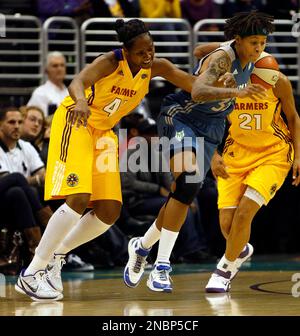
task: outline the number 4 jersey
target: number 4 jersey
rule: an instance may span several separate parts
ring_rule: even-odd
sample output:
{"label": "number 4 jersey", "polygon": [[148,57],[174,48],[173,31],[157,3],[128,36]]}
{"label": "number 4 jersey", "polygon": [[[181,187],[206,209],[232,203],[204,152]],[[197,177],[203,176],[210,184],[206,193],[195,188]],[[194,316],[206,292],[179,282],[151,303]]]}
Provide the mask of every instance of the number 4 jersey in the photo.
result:
{"label": "number 4 jersey", "polygon": [[[149,88],[149,82],[151,78],[151,69],[141,69],[134,77],[132,74],[122,49],[114,50],[116,58],[119,62],[118,66],[113,73],[101,79],[85,91],[87,100],[91,111],[91,115],[88,120],[89,125],[100,130],[108,130],[114,127],[122,117],[126,115],[139,105],[141,101],[148,92]],[[62,103],[67,109],[71,109],[75,106],[74,102],[69,95]]]}

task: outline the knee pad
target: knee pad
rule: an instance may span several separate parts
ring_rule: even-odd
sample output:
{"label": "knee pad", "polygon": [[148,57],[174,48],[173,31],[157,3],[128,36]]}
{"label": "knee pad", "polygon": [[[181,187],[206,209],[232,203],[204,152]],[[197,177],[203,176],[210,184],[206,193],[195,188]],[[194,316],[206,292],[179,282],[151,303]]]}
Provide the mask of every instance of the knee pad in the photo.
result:
{"label": "knee pad", "polygon": [[179,175],[179,176],[176,180],[176,188],[174,192],[169,194],[171,195],[169,196],[184,204],[189,205],[193,202],[194,199],[197,195],[202,184],[202,181],[190,183],[186,181],[188,177],[193,177],[197,176],[197,171],[192,171],[194,172],[184,172]]}

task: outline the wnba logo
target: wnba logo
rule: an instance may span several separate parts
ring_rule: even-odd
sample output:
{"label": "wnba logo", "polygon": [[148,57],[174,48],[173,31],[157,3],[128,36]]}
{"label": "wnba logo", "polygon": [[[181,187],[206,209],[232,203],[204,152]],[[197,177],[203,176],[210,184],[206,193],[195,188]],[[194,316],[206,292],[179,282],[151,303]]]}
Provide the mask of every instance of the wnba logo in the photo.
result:
{"label": "wnba logo", "polygon": [[5,15],[0,13],[0,37],[6,37],[6,24]]}

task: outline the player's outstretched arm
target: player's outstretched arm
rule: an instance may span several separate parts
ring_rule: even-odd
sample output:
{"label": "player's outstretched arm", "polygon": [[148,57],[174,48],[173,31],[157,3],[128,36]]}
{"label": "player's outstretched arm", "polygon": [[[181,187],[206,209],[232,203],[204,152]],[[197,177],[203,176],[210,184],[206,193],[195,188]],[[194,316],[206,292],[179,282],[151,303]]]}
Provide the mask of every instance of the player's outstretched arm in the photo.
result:
{"label": "player's outstretched arm", "polygon": [[196,77],[180,69],[168,60],[163,58],[155,58],[152,67],[151,78],[159,76],[164,78],[176,86],[188,92],[191,92],[192,86],[196,79]]}

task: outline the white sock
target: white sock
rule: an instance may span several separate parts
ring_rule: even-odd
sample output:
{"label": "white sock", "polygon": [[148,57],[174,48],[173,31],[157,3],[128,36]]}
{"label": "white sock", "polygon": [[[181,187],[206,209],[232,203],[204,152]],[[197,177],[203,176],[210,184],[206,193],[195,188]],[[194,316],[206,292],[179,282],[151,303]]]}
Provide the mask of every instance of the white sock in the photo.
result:
{"label": "white sock", "polygon": [[170,256],[174,246],[179,233],[180,232],[175,232],[162,228],[157,257],[155,264],[160,263],[170,263]]}
{"label": "white sock", "polygon": [[217,265],[217,268],[225,272],[229,271],[232,272],[234,270],[235,266],[235,262],[230,261],[227,259],[226,258],[224,254],[223,257],[222,257]]}
{"label": "white sock", "polygon": [[149,249],[160,239],[161,233],[156,226],[156,219],[154,222],[149,228],[142,238],[141,243],[142,247],[145,249]]}
{"label": "white sock", "polygon": [[72,209],[65,203],[57,209],[54,213],[50,219],[39,244],[35,252],[35,256],[26,270],[24,275],[33,274],[38,270],[45,269],[47,265],[52,257],[54,252],[64,238],[71,230],[78,220],[82,216]]}
{"label": "white sock", "polygon": [[27,268],[24,273],[24,275],[31,275],[35,274],[38,270],[44,270],[46,266],[48,263],[48,261],[41,258],[36,254],[35,255],[29,266]]}
{"label": "white sock", "polygon": [[59,247],[55,251],[56,254],[65,254],[77,247],[99,236],[108,230],[112,226],[106,224],[99,219],[95,214],[93,210],[83,216],[73,229],[71,230],[61,243]]}

